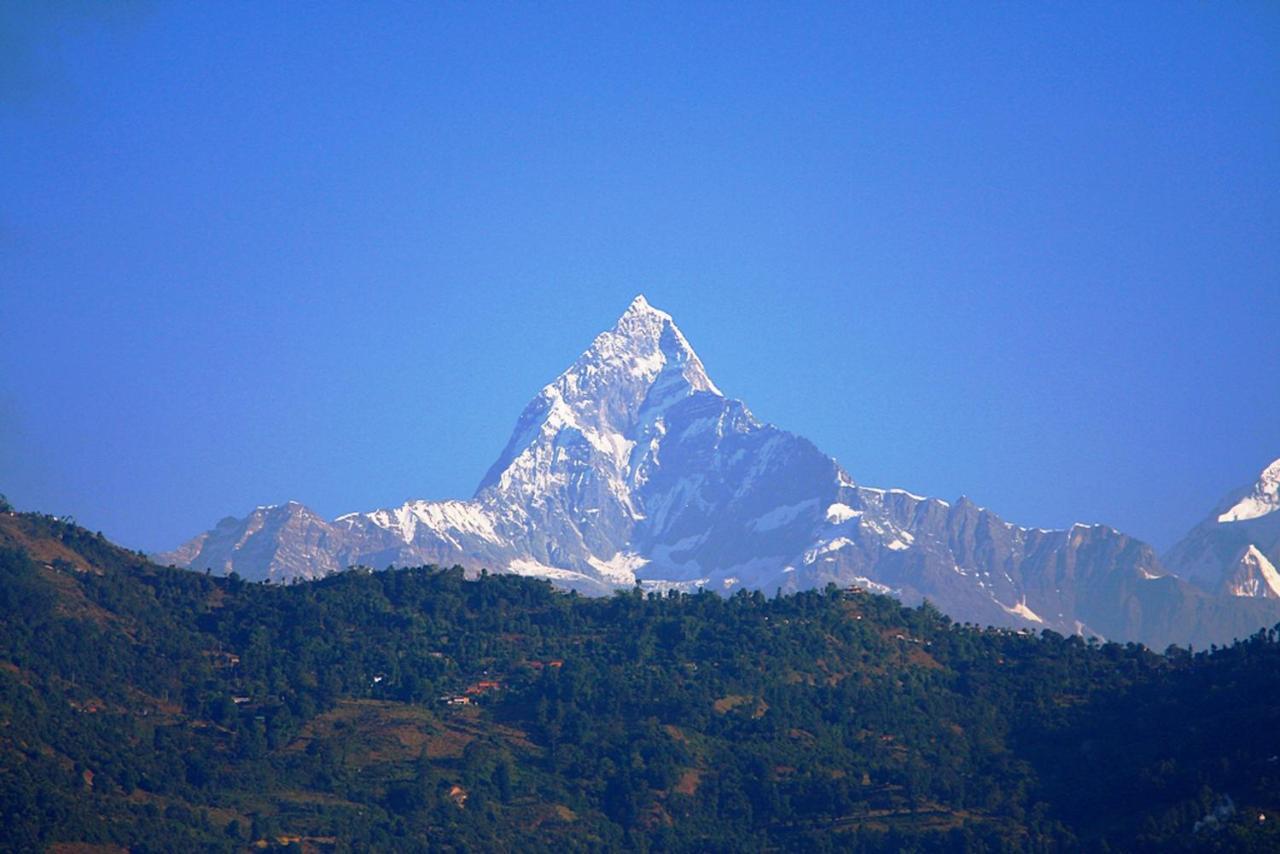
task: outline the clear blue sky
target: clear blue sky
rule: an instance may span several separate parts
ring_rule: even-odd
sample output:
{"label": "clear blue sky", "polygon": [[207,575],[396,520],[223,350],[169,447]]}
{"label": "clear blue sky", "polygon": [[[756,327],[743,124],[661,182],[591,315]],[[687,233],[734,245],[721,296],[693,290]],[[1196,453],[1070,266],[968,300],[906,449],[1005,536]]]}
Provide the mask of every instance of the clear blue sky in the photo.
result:
{"label": "clear blue sky", "polygon": [[0,486],[19,507],[67,514],[131,547],[161,549],[258,504],[298,498],[328,516],[424,498],[469,496],[529,398],[564,367],[641,292],[675,316],[719,385],[767,420],[811,438],[862,482],[951,498],[964,493],[1021,525],[1104,521],[1164,547],[1280,452],[1280,4],[1261,3],[783,4],[155,4],[98,10],[94,3],[5,3],[0,33]]}

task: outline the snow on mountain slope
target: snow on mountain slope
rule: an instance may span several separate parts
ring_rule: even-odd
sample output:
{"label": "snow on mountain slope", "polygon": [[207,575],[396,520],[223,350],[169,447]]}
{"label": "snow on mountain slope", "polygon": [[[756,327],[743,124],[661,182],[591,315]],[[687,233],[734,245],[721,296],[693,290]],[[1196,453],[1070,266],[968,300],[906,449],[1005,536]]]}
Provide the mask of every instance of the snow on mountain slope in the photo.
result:
{"label": "snow on mountain slope", "polygon": [[1234,564],[1224,581],[1225,591],[1231,595],[1246,597],[1280,598],[1280,573],[1268,558],[1258,550],[1256,546],[1250,544],[1241,554]]}
{"label": "snow on mountain slope", "polygon": [[1224,523],[1245,521],[1262,517],[1280,509],[1280,459],[1276,459],[1264,470],[1250,492],[1217,517],[1217,522]]}
{"label": "snow on mountain slope", "polygon": [[827,584],[858,584],[915,602],[926,597],[955,618],[979,623],[1092,632],[1114,637],[1165,637],[1149,624],[1154,613],[1167,624],[1195,595],[1165,573],[1150,548],[1104,526],[1077,526],[1067,531],[1030,530],[1012,525],[969,501],[949,502],[858,485],[839,465],[805,439],[757,420],[742,402],[723,396],[673,319],[640,297],[566,371],[542,389],[524,409],[505,447],[469,501],[411,501],[399,507],[347,514],[329,523],[299,505],[290,505],[283,521],[230,520],[160,559],[263,579],[310,578],[349,565],[454,564],[548,578],[558,585],[598,594],[639,582],[649,589],[798,590]]}
{"label": "snow on mountain slope", "polygon": [[[1207,590],[1217,591],[1230,588],[1235,595],[1267,596],[1270,588],[1266,583],[1250,584],[1238,579],[1246,577],[1261,580],[1262,560],[1272,566],[1280,564],[1280,504],[1280,458],[1268,465],[1253,484],[1234,491],[1225,497],[1207,517],[1165,555],[1165,564],[1175,572]],[[1240,592],[1246,589],[1256,591],[1251,594]]]}

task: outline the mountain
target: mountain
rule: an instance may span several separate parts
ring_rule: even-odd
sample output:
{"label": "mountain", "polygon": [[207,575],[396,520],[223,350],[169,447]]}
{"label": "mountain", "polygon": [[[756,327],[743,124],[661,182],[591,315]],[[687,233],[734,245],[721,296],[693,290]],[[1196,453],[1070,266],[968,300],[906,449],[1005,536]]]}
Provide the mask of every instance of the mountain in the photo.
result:
{"label": "mountain", "polygon": [[927,598],[957,620],[1140,640],[1156,645],[1214,642],[1249,633],[1265,622],[1273,606],[1239,606],[1168,576],[1151,548],[1104,525],[1082,525],[1055,531],[1018,527],[965,499],[953,503],[858,484],[838,463],[801,437],[757,420],[743,403],[723,395],[672,318],[640,297],[578,359],[525,407],[506,445],[470,501],[411,501],[397,508],[347,514],[329,523],[298,503],[259,509],[245,519],[224,522],[159,560],[264,580],[319,577],[345,565],[457,564],[549,579],[561,586],[595,594],[640,583],[648,589],[755,589],[788,592],[834,584],[861,586],[914,603]]}
{"label": "mountain", "polygon": [[1255,483],[1233,491],[1216,506],[1209,516],[1171,549],[1165,557],[1166,566],[1204,589],[1239,597],[1280,598],[1280,575],[1275,567],[1280,563],[1280,458],[1264,469]]}
{"label": "mountain", "polygon": [[202,534],[165,556],[167,562],[184,566],[196,565],[226,573],[250,566],[255,568],[245,574],[263,580],[280,582],[295,579],[313,579],[344,569],[341,533],[322,518],[295,500],[283,505],[259,506],[244,519],[224,518],[211,530]]}

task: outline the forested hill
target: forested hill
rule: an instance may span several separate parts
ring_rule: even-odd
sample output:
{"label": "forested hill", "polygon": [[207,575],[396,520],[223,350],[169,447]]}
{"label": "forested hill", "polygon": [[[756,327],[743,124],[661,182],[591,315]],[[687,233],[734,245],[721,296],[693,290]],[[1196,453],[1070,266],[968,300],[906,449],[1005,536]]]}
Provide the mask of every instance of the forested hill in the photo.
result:
{"label": "forested hill", "polygon": [[1274,629],[1225,649],[1159,654],[1137,647],[957,626],[931,607],[908,609],[889,598],[833,588],[771,599],[758,594],[584,597],[555,592],[544,582],[505,575],[466,581],[459,570],[352,571],[304,585],[268,586],[157,567],[87,531],[44,515],[3,513],[0,527],[0,849],[57,850],[55,843],[103,843],[139,851],[228,850],[281,846],[311,850],[560,850],[1275,851],[1280,847],[1280,641]]}

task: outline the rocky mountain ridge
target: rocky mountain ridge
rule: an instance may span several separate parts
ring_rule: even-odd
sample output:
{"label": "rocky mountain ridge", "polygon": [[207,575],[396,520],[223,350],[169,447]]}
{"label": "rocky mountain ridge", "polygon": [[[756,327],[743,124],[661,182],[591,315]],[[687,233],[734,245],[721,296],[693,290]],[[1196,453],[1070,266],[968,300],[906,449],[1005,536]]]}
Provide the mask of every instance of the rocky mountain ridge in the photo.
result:
{"label": "rocky mountain ridge", "polygon": [[527,404],[501,454],[469,501],[411,501],[399,507],[344,515],[328,522],[297,502],[254,510],[246,519],[225,521],[159,560],[271,581],[315,578],[349,565],[456,564],[546,578],[560,586],[598,595],[638,583],[649,589],[797,591],[827,584],[859,585],[915,603],[926,597],[957,620],[1143,640],[1153,645],[1249,633],[1280,609],[1197,587],[1167,573],[1152,548],[1104,525],[1052,531],[1018,527],[965,499],[950,502],[864,486],[806,439],[757,420],[742,402],[723,396],[673,319],[641,297],[567,369]]}

